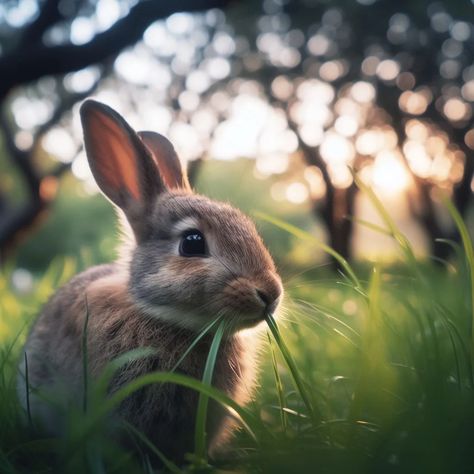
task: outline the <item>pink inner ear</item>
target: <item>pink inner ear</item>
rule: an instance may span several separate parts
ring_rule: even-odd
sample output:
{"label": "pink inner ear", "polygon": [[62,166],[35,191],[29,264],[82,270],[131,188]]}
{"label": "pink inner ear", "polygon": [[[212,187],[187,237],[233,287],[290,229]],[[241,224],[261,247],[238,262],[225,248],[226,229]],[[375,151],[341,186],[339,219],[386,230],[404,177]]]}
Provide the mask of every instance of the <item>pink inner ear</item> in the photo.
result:
{"label": "pink inner ear", "polygon": [[139,179],[136,161],[136,151],[130,139],[128,132],[122,128],[118,123],[106,115],[100,114],[93,114],[90,122],[91,136],[96,153],[96,158],[95,163],[105,183],[98,183],[113,189],[117,193],[121,193],[124,189],[135,199],[140,201],[141,195],[139,187]]}
{"label": "pink inner ear", "polygon": [[185,172],[184,172],[179,159],[172,145],[167,138],[157,133],[151,132],[137,132],[140,138],[151,153],[154,160],[158,168],[161,177],[165,185],[169,189],[174,188],[189,189],[189,184]]}

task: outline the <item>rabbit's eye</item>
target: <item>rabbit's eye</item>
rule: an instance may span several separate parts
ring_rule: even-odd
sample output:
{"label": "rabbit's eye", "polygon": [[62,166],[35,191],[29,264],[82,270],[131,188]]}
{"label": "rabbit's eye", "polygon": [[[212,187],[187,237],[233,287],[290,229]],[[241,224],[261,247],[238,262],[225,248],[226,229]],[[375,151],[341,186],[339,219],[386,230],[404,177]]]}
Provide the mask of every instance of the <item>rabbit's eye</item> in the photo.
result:
{"label": "rabbit's eye", "polygon": [[196,256],[207,256],[207,252],[205,240],[203,235],[200,231],[195,229],[191,229],[184,232],[181,241],[179,251],[181,256],[189,257]]}

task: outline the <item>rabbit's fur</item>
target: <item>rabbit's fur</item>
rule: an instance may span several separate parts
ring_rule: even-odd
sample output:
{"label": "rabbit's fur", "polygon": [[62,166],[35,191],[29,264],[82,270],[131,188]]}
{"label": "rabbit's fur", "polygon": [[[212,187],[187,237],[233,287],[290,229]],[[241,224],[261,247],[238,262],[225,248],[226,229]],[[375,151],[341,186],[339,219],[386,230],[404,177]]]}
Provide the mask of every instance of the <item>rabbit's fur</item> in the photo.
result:
{"label": "rabbit's fur", "polygon": [[[33,327],[25,347],[30,385],[46,393],[64,394],[64,398],[77,403],[83,391],[83,362],[82,345],[85,320],[88,313],[87,336],[88,364],[91,377],[99,376],[106,364],[121,354],[139,347],[151,347],[155,354],[134,361],[120,369],[113,379],[110,388],[111,392],[139,376],[150,372],[171,370],[202,329],[217,317],[225,320],[228,328],[218,354],[212,384],[240,403],[245,403],[251,395],[254,379],[255,341],[249,342],[239,330],[254,325],[263,320],[264,314],[275,310],[281,298],[281,282],[271,258],[250,220],[233,207],[193,193],[172,146],[163,136],[149,132],[136,134],[116,112],[102,104],[88,100],[81,108],[86,150],[95,179],[107,197],[122,209],[133,231],[135,241],[127,261],[94,267],[78,275],[56,293],[46,305]],[[117,410],[117,415],[131,423],[151,439],[163,453],[181,462],[185,453],[193,450],[193,434],[198,394],[192,390],[172,384],[147,386],[126,399]],[[201,380],[213,334],[206,334],[179,366],[177,371]],[[198,229],[205,237],[208,254],[204,256],[183,256],[179,246],[187,229]],[[216,447],[226,436],[226,418],[223,411],[213,404],[208,421],[209,447]],[[61,421],[50,406],[31,393],[31,412],[51,431],[57,431]],[[25,382],[23,372],[19,378],[19,393],[24,402]]]}

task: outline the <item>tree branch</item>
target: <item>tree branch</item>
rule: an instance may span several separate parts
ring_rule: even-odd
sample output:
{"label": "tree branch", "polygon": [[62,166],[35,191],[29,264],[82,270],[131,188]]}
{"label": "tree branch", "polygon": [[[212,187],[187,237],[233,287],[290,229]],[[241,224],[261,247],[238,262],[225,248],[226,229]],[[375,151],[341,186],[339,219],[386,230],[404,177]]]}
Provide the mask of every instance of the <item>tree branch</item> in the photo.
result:
{"label": "tree branch", "polygon": [[70,169],[72,163],[61,163],[51,171],[45,174],[41,173],[34,164],[34,155],[42,137],[55,125],[61,120],[65,113],[69,111],[75,103],[94,93],[100,82],[99,78],[93,85],[84,92],[71,94],[64,96],[50,118],[40,126],[35,135],[32,146],[27,150],[22,150],[17,147],[14,141],[14,133],[4,115],[0,113],[0,128],[3,133],[8,155],[13,165],[18,168],[28,188],[28,200],[20,206],[5,206],[0,215],[0,258],[4,258],[11,246],[18,238],[18,234],[24,232],[38,221],[50,204],[52,196],[44,196],[41,192],[41,186],[44,179],[49,178],[57,179]]}
{"label": "tree branch", "polygon": [[36,147],[46,133],[61,120],[65,113],[72,109],[75,104],[85,99],[96,91],[101,81],[105,74],[103,71],[97,80],[85,91],[71,94],[62,94],[60,102],[49,119],[47,121],[40,125],[35,134],[32,150]]}
{"label": "tree branch", "polygon": [[23,49],[32,45],[35,41],[40,41],[42,36],[47,29],[62,19],[62,16],[58,7],[59,7],[60,0],[45,0],[42,8],[39,14],[35,20],[24,27],[20,35],[20,39],[16,49]]}
{"label": "tree branch", "polygon": [[0,58],[0,101],[6,96],[13,87],[27,83],[48,75],[62,74],[81,69],[92,64],[98,63],[119,52],[127,46],[133,44],[140,39],[145,29],[156,20],[167,17],[173,13],[187,11],[192,12],[225,6],[230,0],[177,0],[173,2],[163,2],[155,0],[144,0],[134,6],[126,16],[118,20],[107,30],[98,34],[88,43],[81,45],[68,44],[49,47],[39,43],[14,51]]}
{"label": "tree branch", "polygon": [[36,194],[39,184],[39,179],[29,159],[29,150],[22,150],[16,146],[14,139],[14,132],[7,118],[4,113],[0,113],[0,129],[3,135],[4,143],[7,150],[6,154],[13,166],[19,170],[24,179],[30,194]]}

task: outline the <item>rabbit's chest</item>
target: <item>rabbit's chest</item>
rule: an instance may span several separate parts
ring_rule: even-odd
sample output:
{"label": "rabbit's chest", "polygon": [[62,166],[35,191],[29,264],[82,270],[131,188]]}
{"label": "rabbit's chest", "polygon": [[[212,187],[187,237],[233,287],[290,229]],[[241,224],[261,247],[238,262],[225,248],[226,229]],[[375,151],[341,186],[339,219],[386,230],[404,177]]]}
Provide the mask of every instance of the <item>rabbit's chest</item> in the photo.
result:
{"label": "rabbit's chest", "polygon": [[[175,344],[171,345],[165,344],[158,346],[148,341],[142,343],[137,347],[148,347],[155,353],[150,356],[130,362],[119,370],[113,381],[114,389],[124,385],[141,376],[155,372],[168,372],[173,371],[198,380],[202,379],[209,352],[209,346],[205,343],[196,345],[193,350],[186,354],[189,344]],[[242,348],[238,341],[227,341],[221,346],[216,358],[212,380],[215,387],[232,396],[238,384],[244,381],[245,364],[243,360],[243,353]],[[161,397],[160,405],[168,400],[172,401],[181,396],[179,388],[176,384],[165,383],[167,384],[157,384],[148,390],[157,403],[156,397]],[[179,402],[186,404],[184,399]]]}
{"label": "rabbit's chest", "polygon": [[[92,340],[96,334],[102,336],[90,342],[92,361],[103,360],[96,372],[98,376],[104,366],[119,354],[138,348],[151,348],[153,355],[132,360],[117,372],[110,386],[111,394],[144,374],[156,372],[168,372],[172,370],[197,380],[202,379],[212,340],[212,336],[202,338],[198,343],[193,345],[196,335],[153,321],[137,318],[136,314],[126,318],[105,320],[102,313],[101,330],[91,332]],[[177,439],[182,435],[193,432],[199,395],[197,391],[172,383],[156,383],[142,388],[127,398],[118,409],[119,415],[156,440],[168,439],[170,432]],[[250,397],[254,385],[253,362],[249,343],[245,345],[238,334],[223,340],[217,355],[212,380],[212,385],[239,403],[246,403]],[[224,418],[224,411],[211,401],[210,408],[210,432],[219,430]]]}
{"label": "rabbit's chest", "polygon": [[[119,415],[133,424],[160,444],[172,433],[175,440],[193,433],[199,395],[197,391],[176,384],[166,383],[164,384],[155,384],[142,388],[126,399],[119,408]],[[224,344],[218,354],[213,377],[213,385],[233,398],[238,398],[239,387],[243,382],[239,359],[240,355],[236,347]],[[113,382],[113,392],[141,375],[152,372],[169,370],[170,364],[178,362],[167,350],[147,359],[138,364],[130,364],[119,372]],[[207,356],[206,348],[197,346],[196,351],[191,351],[188,355],[179,365],[175,372],[197,379],[202,379]],[[208,431],[210,435],[218,430],[224,418],[224,411],[216,404],[211,401]],[[184,444],[191,442],[182,440]]]}

